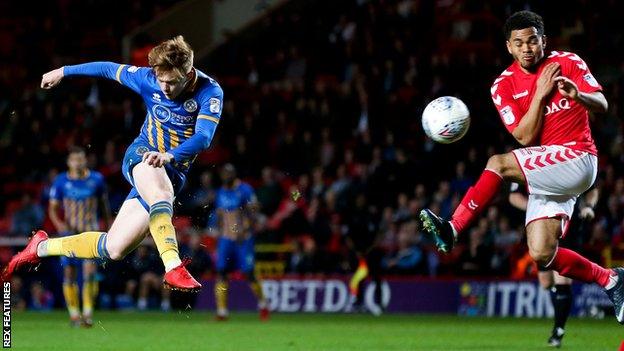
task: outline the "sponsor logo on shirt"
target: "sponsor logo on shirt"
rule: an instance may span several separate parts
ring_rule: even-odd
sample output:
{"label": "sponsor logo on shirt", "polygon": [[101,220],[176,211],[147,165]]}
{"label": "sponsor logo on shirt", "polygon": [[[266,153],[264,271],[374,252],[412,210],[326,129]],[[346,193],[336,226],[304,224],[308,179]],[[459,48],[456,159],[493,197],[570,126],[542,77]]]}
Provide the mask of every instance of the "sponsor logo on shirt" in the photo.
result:
{"label": "sponsor logo on shirt", "polygon": [[565,98],[563,98],[558,101],[553,101],[549,106],[548,104],[545,108],[545,116],[564,110],[568,110],[572,107],[570,107],[570,101]]}
{"label": "sponsor logo on shirt", "polygon": [[139,67],[135,66],[131,66],[126,70],[130,73],[134,73],[138,71],[139,69]]}
{"label": "sponsor logo on shirt", "polygon": [[152,98],[154,101],[161,102],[161,98],[159,94],[157,93],[153,93]]}
{"label": "sponsor logo on shirt", "polygon": [[523,92],[516,94],[512,95],[513,99],[516,100],[526,96],[529,94],[528,90],[524,90]]}
{"label": "sponsor logo on shirt", "polygon": [[217,98],[210,98],[209,101],[209,109],[211,113],[219,113],[221,109],[221,103],[219,99]]}
{"label": "sponsor logo on shirt", "polygon": [[152,114],[159,122],[164,123],[169,121],[173,124],[180,125],[184,125],[193,124],[195,121],[195,117],[193,116],[180,115],[173,112],[168,107],[161,105],[156,104],[152,106]]}

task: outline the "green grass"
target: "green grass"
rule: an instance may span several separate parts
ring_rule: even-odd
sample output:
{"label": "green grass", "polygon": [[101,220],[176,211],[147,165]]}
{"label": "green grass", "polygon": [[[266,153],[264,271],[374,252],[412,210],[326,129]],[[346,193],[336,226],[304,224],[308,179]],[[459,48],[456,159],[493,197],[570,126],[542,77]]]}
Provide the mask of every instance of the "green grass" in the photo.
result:
{"label": "green grass", "polygon": [[[13,348],[19,350],[180,350],[358,350],[548,350],[545,342],[551,327],[551,320],[522,319],[474,318],[450,316],[410,315],[385,315],[377,318],[368,315],[274,314],[269,322],[259,322],[255,314],[235,314],[226,322],[214,322],[212,314],[176,312],[167,313],[97,312],[93,329],[70,329],[65,312],[58,311],[50,313],[21,312],[12,314],[12,338]],[[624,327],[617,324],[613,317],[604,320],[572,319],[569,323],[563,345],[566,350],[617,350],[624,337]]]}

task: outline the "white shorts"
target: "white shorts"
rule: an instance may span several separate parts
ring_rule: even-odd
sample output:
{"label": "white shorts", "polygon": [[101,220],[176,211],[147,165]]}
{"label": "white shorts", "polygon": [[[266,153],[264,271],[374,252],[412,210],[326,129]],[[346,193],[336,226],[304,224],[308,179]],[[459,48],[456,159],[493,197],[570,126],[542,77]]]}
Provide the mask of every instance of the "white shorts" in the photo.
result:
{"label": "white shorts", "polygon": [[562,232],[564,236],[572,214],[577,197],[589,189],[595,180],[597,173],[597,157],[589,153],[572,149],[561,145],[550,145],[546,146],[531,147],[513,150],[514,155],[524,175],[529,196],[526,214],[525,225],[539,219],[559,217],[563,218],[562,225]]}

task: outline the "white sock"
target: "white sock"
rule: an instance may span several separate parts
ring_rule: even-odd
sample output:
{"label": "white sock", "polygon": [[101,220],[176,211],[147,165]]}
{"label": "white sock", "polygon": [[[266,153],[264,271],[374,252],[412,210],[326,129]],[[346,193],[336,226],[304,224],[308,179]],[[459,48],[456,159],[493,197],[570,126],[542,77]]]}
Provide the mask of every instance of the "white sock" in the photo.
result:
{"label": "white sock", "polygon": [[47,255],[47,240],[43,240],[45,241],[40,242],[37,247],[37,256],[40,257],[46,257]]}
{"label": "white sock", "polygon": [[618,275],[617,274],[613,274],[609,276],[609,281],[605,287],[605,290],[607,290],[611,289],[618,283],[619,279]]}
{"label": "white sock", "polygon": [[226,309],[218,308],[217,311],[217,315],[220,316],[224,317],[228,315],[228,310]]}
{"label": "white sock", "polygon": [[456,230],[451,222],[449,222],[451,228],[453,233],[454,240],[457,241],[458,235],[458,234]]}
{"label": "white sock", "polygon": [[181,260],[178,258],[179,259],[175,259],[168,261],[165,265],[165,271],[168,272],[179,266],[181,264]]}
{"label": "white sock", "polygon": [[147,299],[145,298],[139,298],[137,304],[138,309],[141,310],[145,310],[147,307]]}

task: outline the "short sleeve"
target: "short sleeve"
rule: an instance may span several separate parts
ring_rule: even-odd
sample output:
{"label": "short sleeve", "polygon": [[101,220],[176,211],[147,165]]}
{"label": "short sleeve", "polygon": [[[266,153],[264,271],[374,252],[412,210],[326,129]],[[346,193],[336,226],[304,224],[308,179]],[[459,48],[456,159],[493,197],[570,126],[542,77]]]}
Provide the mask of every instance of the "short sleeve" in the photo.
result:
{"label": "short sleeve", "polygon": [[569,72],[567,73],[567,77],[576,83],[581,92],[588,93],[599,92],[603,90],[602,86],[598,82],[593,75],[584,60],[577,55],[571,53],[561,59],[568,59],[567,65]]}
{"label": "short sleeve", "polygon": [[521,118],[524,114],[517,103],[513,98],[511,90],[508,84],[507,85],[503,79],[502,81],[493,85],[491,89],[492,100],[506,129],[511,133],[518,125]]}
{"label": "short sleeve", "polygon": [[52,184],[51,188],[50,186],[49,196],[51,200],[61,201],[63,198],[63,184],[64,184],[63,180],[61,176],[57,176]]}

